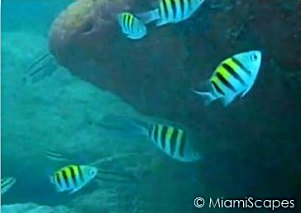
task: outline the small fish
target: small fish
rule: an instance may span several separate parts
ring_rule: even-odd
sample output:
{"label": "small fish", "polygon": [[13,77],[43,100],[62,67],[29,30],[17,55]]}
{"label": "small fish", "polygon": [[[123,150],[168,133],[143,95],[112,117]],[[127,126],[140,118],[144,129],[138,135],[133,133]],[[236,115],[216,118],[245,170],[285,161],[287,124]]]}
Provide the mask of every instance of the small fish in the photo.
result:
{"label": "small fish", "polygon": [[228,105],[234,100],[236,96],[240,95],[241,98],[245,96],[250,90],[254,84],[261,65],[262,55],[260,51],[250,51],[237,54],[221,62],[215,70],[209,80],[210,91],[204,92],[206,91],[192,90],[194,92],[202,97],[206,105],[208,105],[212,102],[218,99],[222,100],[224,106]]}
{"label": "small fish", "polygon": [[200,157],[199,153],[195,151],[191,145],[190,141],[188,139],[186,131],[182,129],[175,127],[166,125],[158,124],[154,124],[150,130],[149,128],[148,135],[148,136],[158,148],[174,159],[185,162],[189,162],[196,161],[200,159]]}
{"label": "small fish", "polygon": [[156,24],[157,26],[161,26],[170,23],[177,23],[185,20],[191,17],[192,14],[203,4],[204,0],[160,0],[158,8],[155,9],[144,13],[138,14],[137,13],[137,17],[141,18],[142,21],[146,24],[151,22],[157,20]]}
{"label": "small fish", "polygon": [[16,183],[16,179],[12,177],[8,177],[6,178],[2,178],[1,181],[1,195],[5,193]]}
{"label": "small fish", "polygon": [[84,165],[70,165],[62,168],[55,172],[53,176],[50,178],[51,182],[55,185],[57,191],[60,192],[66,191],[70,191],[70,194],[75,192],[79,190],[92,180],[97,175],[98,171],[99,170],[95,167]]}
{"label": "small fish", "polygon": [[142,121],[141,120],[129,117],[109,114],[103,117],[100,124],[96,124],[101,128],[107,128],[112,131],[115,130],[114,136],[120,134],[124,137],[130,138],[131,137],[137,138],[141,137],[146,137],[153,142],[154,145],[173,159],[184,162],[191,162],[196,161],[201,159],[201,155],[195,148],[192,143],[191,137],[189,135],[185,130],[180,128],[168,125],[155,123],[150,123]]}
{"label": "small fish", "polygon": [[128,12],[125,12],[118,14],[117,19],[123,33],[127,35],[128,38],[133,39],[140,39],[144,37],[147,33],[147,29],[143,22],[132,14]]}

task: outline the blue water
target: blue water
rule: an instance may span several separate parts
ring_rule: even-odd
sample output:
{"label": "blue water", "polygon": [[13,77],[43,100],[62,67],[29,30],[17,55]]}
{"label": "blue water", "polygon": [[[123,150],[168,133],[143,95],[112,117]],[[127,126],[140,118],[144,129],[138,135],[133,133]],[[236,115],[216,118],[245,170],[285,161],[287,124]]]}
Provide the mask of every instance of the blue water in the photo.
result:
{"label": "blue water", "polygon": [[[238,104],[229,110],[222,111],[214,105],[206,116],[215,115],[203,128],[206,141],[200,147],[205,154],[201,161],[190,163],[177,162],[158,150],[147,138],[103,128],[98,123],[107,114],[120,114],[151,122],[151,118],[146,117],[122,98],[112,92],[103,90],[73,74],[67,69],[58,65],[54,67],[53,75],[33,84],[27,84],[24,79],[32,62],[48,51],[48,39],[50,26],[57,16],[74,0],[2,0],[2,75],[1,154],[2,177],[15,177],[17,182],[8,192],[1,196],[2,212],[16,212],[19,207],[23,213],[31,208],[38,212],[47,212],[60,206],[68,209],[61,212],[126,212],[131,213],[154,212],[202,212],[194,207],[193,200],[198,196],[203,196],[207,201],[211,198],[244,199],[249,196],[261,199],[293,199],[297,202],[300,195],[300,117],[299,101],[290,100],[287,105],[293,107],[288,115],[269,117],[275,108],[263,111],[264,104],[254,104],[252,110],[240,110],[237,115]],[[120,158],[97,165],[102,169],[128,174],[133,174],[138,177],[136,181],[93,180],[82,189],[75,194],[57,193],[49,178],[62,164],[47,159],[44,154],[47,148],[71,155],[71,163],[88,164],[105,158],[133,153],[130,157]],[[192,22],[190,26],[172,30],[177,35],[182,37],[186,33],[197,33],[197,27],[210,27],[210,24]],[[246,126],[252,126],[252,130],[256,129],[259,135],[251,135],[257,140],[253,141],[248,140],[252,131],[240,130],[241,135],[234,134],[239,125],[233,121],[245,119]],[[48,210],[36,210],[37,207],[25,208],[30,202],[35,205],[48,206]],[[225,209],[205,209],[203,212],[231,212]],[[258,85],[264,87],[268,73],[259,80]],[[213,132],[215,125],[226,131]],[[300,96],[300,91],[289,93],[293,97]],[[243,212],[248,210],[235,208],[232,212]],[[268,212],[263,209],[251,209],[255,212]],[[299,212],[296,208],[285,212]],[[155,120],[166,120],[169,115]],[[160,111],[160,104],[154,111]],[[276,97],[274,103],[280,103]],[[191,56],[196,53],[186,53]],[[251,120],[254,115],[257,119]],[[190,122],[195,123],[195,119]]]}

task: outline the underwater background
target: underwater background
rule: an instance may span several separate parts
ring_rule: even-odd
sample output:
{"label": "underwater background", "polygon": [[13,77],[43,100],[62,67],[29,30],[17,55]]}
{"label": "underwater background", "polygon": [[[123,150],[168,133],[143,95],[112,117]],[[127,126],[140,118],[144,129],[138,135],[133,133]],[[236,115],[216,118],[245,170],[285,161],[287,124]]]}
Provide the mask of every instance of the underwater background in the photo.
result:
{"label": "underwater background", "polygon": [[[102,0],[3,0],[1,7],[2,36],[1,45],[1,92],[2,96],[1,115],[1,177],[16,177],[16,183],[10,190],[1,196],[1,211],[6,212],[127,212],[131,213],[154,212],[236,212],[249,211],[244,209],[197,209],[193,204],[195,197],[214,198],[243,199],[250,196],[260,199],[296,199],[296,209],[282,209],[283,212],[300,212],[301,168],[300,156],[301,150],[301,2],[297,0],[279,1],[241,0],[207,0],[193,16],[184,22],[159,27],[150,25],[147,37],[136,41],[125,38],[113,20],[113,14],[126,10],[141,12],[151,8],[155,1],[123,0],[110,1]],[[220,61],[234,54],[252,49],[260,49],[263,55],[262,66],[254,86],[246,97],[236,100],[226,108],[217,103],[205,107],[200,98],[190,91],[202,80],[207,79]],[[147,138],[103,128],[100,121],[111,113],[150,122],[162,122],[184,126],[198,138],[196,145],[203,158],[199,161],[191,163],[179,162],[167,156],[151,143]],[[102,180],[94,180],[75,194],[57,193],[48,178],[58,167],[58,163],[45,158],[45,151],[50,149],[71,156],[72,163],[87,164],[100,161],[98,167],[126,174],[133,174],[138,178],[132,181],[117,181],[107,177]],[[29,83],[24,80],[32,63],[49,51],[52,55],[44,68],[49,72],[49,76]],[[251,209],[255,212],[269,212],[269,209]]]}

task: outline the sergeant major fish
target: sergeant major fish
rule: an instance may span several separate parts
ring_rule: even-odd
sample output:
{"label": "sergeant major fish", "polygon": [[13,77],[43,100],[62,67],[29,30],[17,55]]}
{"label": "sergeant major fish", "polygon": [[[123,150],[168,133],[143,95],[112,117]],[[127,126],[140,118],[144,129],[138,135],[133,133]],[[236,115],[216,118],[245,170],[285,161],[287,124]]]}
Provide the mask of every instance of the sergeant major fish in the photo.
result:
{"label": "sergeant major fish", "polygon": [[177,160],[185,162],[189,162],[196,161],[200,159],[200,154],[194,150],[191,143],[188,139],[186,131],[180,128],[175,127],[167,125],[159,124],[154,124],[148,131],[148,136],[157,147],[165,153],[171,157]]}
{"label": "sergeant major fish", "polygon": [[192,14],[203,4],[204,0],[160,0],[158,8],[155,9],[150,11],[139,14],[136,15],[146,24],[151,22],[157,20],[156,24],[157,26],[161,26],[170,23],[177,23],[185,20],[191,17]]}
{"label": "sergeant major fish", "polygon": [[117,19],[123,33],[127,35],[128,38],[133,39],[140,39],[144,37],[147,33],[147,29],[143,22],[141,21],[136,17],[132,14],[128,12],[125,12],[118,14]]}
{"label": "sergeant major fish", "polygon": [[6,178],[1,178],[1,195],[5,193],[16,183],[16,179],[12,177],[8,177]]}
{"label": "sergeant major fish", "polygon": [[196,149],[193,144],[190,136],[187,131],[181,128],[176,127],[169,125],[154,123],[149,123],[138,120],[133,118],[120,116],[116,115],[108,115],[103,118],[101,123],[97,126],[108,128],[111,130],[117,130],[120,134],[123,133],[126,135],[123,137],[128,137],[132,136],[136,137],[140,136],[147,137],[153,144],[170,157],[176,160],[184,162],[192,162],[201,159],[201,155]]}
{"label": "sergeant major fish", "polygon": [[206,105],[208,105],[212,102],[218,99],[222,100],[224,106],[229,105],[238,95],[242,98],[248,93],[254,84],[261,65],[262,55],[260,51],[250,51],[237,54],[221,62],[215,70],[209,80],[210,90],[206,91],[192,90],[194,92],[202,97]]}
{"label": "sergeant major fish", "polygon": [[50,179],[51,183],[55,185],[57,191],[60,192],[66,191],[70,191],[70,194],[75,192],[79,190],[92,180],[94,178],[95,178],[98,172],[97,168],[92,166],[82,165],[70,165],[62,168],[55,172],[51,178]]}

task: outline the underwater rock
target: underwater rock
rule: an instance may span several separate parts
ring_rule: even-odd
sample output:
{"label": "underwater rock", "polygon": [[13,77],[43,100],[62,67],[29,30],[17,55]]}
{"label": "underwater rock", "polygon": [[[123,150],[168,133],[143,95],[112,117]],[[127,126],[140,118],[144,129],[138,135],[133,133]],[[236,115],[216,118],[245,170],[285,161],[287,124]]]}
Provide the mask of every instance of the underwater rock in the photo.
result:
{"label": "underwater rock", "polygon": [[43,206],[33,203],[26,203],[24,204],[17,204],[5,205],[1,206],[1,211],[4,213],[46,213],[54,213],[52,212],[59,213],[78,213],[66,207],[62,206],[51,207],[49,206]]}

